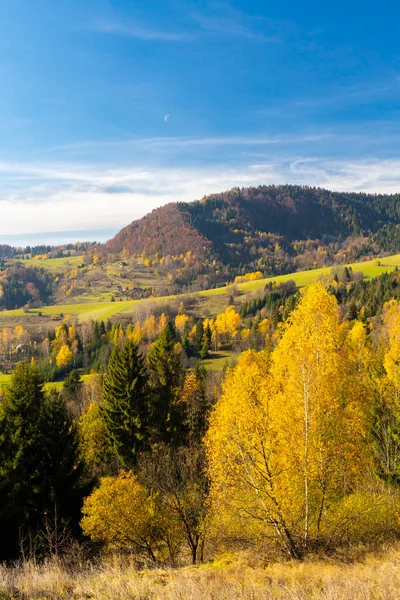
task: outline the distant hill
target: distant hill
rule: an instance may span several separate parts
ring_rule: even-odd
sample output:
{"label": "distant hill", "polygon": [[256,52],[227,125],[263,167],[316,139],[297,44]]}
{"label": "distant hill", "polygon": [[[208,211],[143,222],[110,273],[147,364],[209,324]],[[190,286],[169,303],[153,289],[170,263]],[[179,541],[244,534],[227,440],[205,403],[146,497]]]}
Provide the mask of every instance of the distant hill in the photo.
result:
{"label": "distant hill", "polygon": [[333,192],[319,188],[285,185],[281,186],[262,186],[255,188],[235,188],[224,193],[209,195],[201,200],[188,203],[172,203],[158,209],[127,226],[103,247],[103,251],[118,254],[125,250],[128,254],[168,256],[185,254],[190,250],[204,267],[213,261],[236,272],[248,268],[258,268],[266,274],[274,274],[302,268],[353,260],[386,252],[400,252],[400,194],[384,195]]}

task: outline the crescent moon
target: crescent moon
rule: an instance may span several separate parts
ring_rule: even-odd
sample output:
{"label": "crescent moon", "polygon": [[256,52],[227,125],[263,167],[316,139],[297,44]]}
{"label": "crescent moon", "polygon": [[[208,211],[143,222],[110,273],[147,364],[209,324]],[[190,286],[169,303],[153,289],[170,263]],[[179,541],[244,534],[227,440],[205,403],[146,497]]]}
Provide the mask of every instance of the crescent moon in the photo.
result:
{"label": "crescent moon", "polygon": [[167,122],[169,120],[170,116],[170,114],[166,114],[164,117],[165,122]]}

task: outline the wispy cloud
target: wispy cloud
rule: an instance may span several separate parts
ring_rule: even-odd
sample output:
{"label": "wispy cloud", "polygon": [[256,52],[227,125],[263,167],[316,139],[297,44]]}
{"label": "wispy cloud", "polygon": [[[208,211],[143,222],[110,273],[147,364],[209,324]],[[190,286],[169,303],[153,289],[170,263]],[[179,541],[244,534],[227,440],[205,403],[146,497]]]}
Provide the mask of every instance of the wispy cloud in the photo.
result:
{"label": "wispy cloud", "polygon": [[189,32],[176,32],[152,28],[137,21],[126,21],[99,19],[92,25],[91,30],[111,34],[117,34],[127,36],[141,40],[146,41],[180,42],[189,40],[193,37]]}
{"label": "wispy cloud", "polygon": [[109,150],[119,148],[138,148],[142,152],[147,149],[151,150],[157,148],[168,150],[172,148],[209,147],[228,146],[232,147],[245,146],[256,146],[285,145],[316,142],[335,138],[336,134],[330,132],[314,134],[294,135],[258,136],[251,135],[247,136],[223,136],[197,137],[183,136],[173,137],[169,136],[142,138],[133,138],[124,140],[94,141],[86,141],[56,146],[46,149],[45,152],[51,154],[60,151],[70,150],[73,151],[99,149],[101,148]]}
{"label": "wispy cloud", "polygon": [[219,39],[232,38],[239,38],[271,43],[282,43],[282,23],[255,16],[249,15],[226,4],[213,3],[206,10],[193,12],[188,11],[186,15],[186,28],[180,32],[152,26],[135,19],[99,18],[90,26],[91,30],[103,33],[123,35],[146,41],[180,42],[198,39],[205,36],[215,37]]}
{"label": "wispy cloud", "polygon": [[237,38],[244,38],[272,43],[281,43],[281,39],[275,36],[269,35],[257,30],[245,23],[228,16],[208,16],[200,14],[195,14],[194,17],[197,23],[203,31],[209,34],[216,35],[223,37],[229,36],[233,36]]}
{"label": "wispy cloud", "polygon": [[203,32],[209,35],[215,35],[222,39],[227,37],[242,38],[246,38],[250,40],[272,43],[281,43],[286,26],[283,22],[270,19],[257,15],[252,15],[233,7],[230,3],[213,2],[206,6],[202,12],[198,11],[192,14],[193,19]]}
{"label": "wispy cloud", "polygon": [[323,97],[317,98],[312,98],[294,101],[299,106],[314,107],[333,104],[334,105],[346,103],[347,104],[360,103],[365,104],[375,102],[377,98],[395,90],[398,91],[400,82],[396,78],[387,83],[370,87],[361,86],[343,89],[338,93]]}

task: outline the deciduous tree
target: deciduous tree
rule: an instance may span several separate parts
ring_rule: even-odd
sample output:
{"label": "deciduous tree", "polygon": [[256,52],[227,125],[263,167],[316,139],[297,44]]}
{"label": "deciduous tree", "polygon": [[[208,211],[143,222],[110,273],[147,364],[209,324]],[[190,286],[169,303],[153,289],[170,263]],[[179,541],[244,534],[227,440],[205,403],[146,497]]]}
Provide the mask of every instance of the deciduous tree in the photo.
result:
{"label": "deciduous tree", "polygon": [[[348,372],[344,350],[345,338],[341,328],[335,299],[327,293],[321,284],[315,284],[305,292],[296,310],[292,312],[278,345],[271,357],[265,352],[257,354],[251,351],[242,354],[235,369],[228,373],[221,396],[212,414],[210,428],[206,438],[213,496],[218,516],[237,529],[239,522],[246,522],[247,533],[262,534],[272,538],[292,557],[299,557],[312,546],[340,535],[347,518],[356,519],[356,514],[344,515],[340,507],[349,499],[372,472],[372,458],[365,441],[368,422],[362,401],[352,391],[347,395]],[[357,502],[358,516],[366,513]]]}

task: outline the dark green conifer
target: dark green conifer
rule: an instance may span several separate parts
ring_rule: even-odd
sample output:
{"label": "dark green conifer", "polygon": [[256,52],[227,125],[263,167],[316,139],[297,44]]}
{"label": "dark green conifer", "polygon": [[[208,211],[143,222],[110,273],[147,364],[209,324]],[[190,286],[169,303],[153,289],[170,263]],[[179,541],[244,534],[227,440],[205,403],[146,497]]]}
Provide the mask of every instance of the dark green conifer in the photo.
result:
{"label": "dark green conifer", "polygon": [[208,358],[209,356],[209,344],[207,340],[208,339],[205,339],[200,352],[200,356],[203,360]]}
{"label": "dark green conifer", "polygon": [[195,345],[197,350],[200,351],[203,345],[203,341],[204,331],[203,321],[201,319],[196,323],[195,336]]}
{"label": "dark green conifer", "polygon": [[55,391],[45,396],[43,390],[43,383],[39,370],[35,364],[20,363],[16,368],[0,408],[0,528],[2,535],[0,546],[0,555],[6,558],[15,555],[18,549],[19,537],[28,533],[36,535],[42,526],[45,517],[56,513],[59,520],[79,522],[79,489],[77,483],[81,472],[79,462],[76,429],[59,394]]}
{"label": "dark green conifer", "polygon": [[146,437],[148,398],[148,378],[144,361],[138,350],[138,346],[132,341],[128,340],[120,347],[115,347],[112,352],[106,373],[103,382],[103,397],[104,403],[101,412],[109,433],[114,448],[124,465],[131,467],[135,464],[138,454],[146,445]]}
{"label": "dark green conifer", "polygon": [[209,324],[207,324],[207,326],[204,331],[204,337],[207,342],[209,347],[211,346],[212,337],[212,333],[211,328]]}
{"label": "dark green conifer", "polygon": [[178,395],[184,373],[181,361],[181,347],[177,345],[175,329],[169,322],[152,346],[147,357],[150,374],[151,391],[150,420],[151,437],[154,442],[174,443],[180,444],[183,417],[178,405]]}

